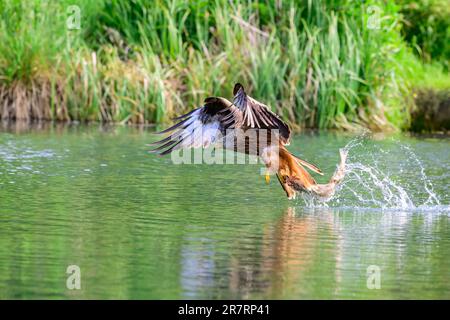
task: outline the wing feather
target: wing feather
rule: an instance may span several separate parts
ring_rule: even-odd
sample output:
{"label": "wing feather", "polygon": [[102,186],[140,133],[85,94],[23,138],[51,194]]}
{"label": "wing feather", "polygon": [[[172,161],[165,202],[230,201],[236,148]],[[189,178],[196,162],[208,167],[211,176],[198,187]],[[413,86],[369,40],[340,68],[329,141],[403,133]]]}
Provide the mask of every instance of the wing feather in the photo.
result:
{"label": "wing feather", "polygon": [[234,96],[233,103],[237,108],[243,112],[244,124],[245,125],[251,128],[268,129],[275,129],[279,130],[280,139],[283,144],[287,145],[289,142],[291,132],[289,127],[278,115],[271,111],[269,107],[247,95],[243,87],[240,83],[237,83],[234,88],[233,92]]}
{"label": "wing feather", "polygon": [[205,100],[204,105],[174,119],[182,120],[159,133],[171,133],[170,135],[158,141],[150,144],[157,147],[150,151],[161,155],[165,155],[181,148],[191,148],[206,147],[219,141],[220,138],[225,135],[225,130],[235,126],[237,122],[242,122],[242,113],[229,101],[223,98],[215,97],[210,97]]}
{"label": "wing feather", "polygon": [[158,134],[162,134],[170,132],[174,130],[185,123],[191,119],[191,117],[188,117],[172,126],[164,130],[157,133]]}

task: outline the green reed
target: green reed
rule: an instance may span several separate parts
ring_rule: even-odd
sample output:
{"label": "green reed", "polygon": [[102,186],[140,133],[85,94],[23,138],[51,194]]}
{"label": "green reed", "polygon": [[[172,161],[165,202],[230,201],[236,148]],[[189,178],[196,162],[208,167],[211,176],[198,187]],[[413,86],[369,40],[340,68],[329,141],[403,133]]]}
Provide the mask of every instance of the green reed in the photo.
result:
{"label": "green reed", "polygon": [[[242,82],[252,96],[268,104],[295,127],[336,128],[352,129],[363,126],[378,130],[406,127],[412,102],[410,98],[411,74],[407,66],[415,59],[399,33],[401,21],[396,5],[379,1],[367,1],[362,6],[348,0],[321,1],[229,1],[223,0],[186,2],[181,0],[151,1],[137,0],[65,1],[35,0],[25,4],[15,0],[5,0],[0,5],[0,104],[9,106],[0,108],[0,118],[130,122],[137,123],[162,123],[173,115],[199,106],[207,95],[219,95],[230,98],[234,82]],[[69,5],[77,5],[81,11],[81,29],[69,30],[66,25]],[[367,28],[369,5],[378,5],[382,10],[380,30]]]}

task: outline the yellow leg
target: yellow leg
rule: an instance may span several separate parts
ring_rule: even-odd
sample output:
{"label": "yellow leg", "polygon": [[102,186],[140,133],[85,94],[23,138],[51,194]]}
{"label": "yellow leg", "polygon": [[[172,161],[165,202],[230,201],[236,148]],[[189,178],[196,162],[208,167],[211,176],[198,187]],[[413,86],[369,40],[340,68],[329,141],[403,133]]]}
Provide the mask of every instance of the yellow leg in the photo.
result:
{"label": "yellow leg", "polygon": [[266,185],[267,184],[271,183],[270,182],[270,174],[268,170],[267,169],[265,176]]}

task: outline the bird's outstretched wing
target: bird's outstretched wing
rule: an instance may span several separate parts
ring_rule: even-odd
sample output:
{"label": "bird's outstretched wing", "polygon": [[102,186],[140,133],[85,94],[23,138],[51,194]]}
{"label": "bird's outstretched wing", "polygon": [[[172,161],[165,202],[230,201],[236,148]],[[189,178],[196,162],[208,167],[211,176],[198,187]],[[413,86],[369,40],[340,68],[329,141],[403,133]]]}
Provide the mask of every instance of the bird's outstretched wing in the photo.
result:
{"label": "bird's outstretched wing", "polygon": [[239,82],[234,87],[233,94],[234,96],[233,103],[243,114],[243,127],[275,130],[274,129],[279,130],[279,135],[281,142],[285,145],[289,144],[290,134],[291,134],[289,126],[276,114],[269,109],[269,107],[247,95],[243,87]]}
{"label": "bird's outstretched wing", "polygon": [[219,142],[218,140],[225,135],[227,129],[235,128],[236,124],[240,123],[242,118],[242,114],[239,109],[226,99],[218,97],[208,97],[205,101],[203,106],[193,110],[174,119],[180,122],[158,133],[163,134],[170,133],[167,137],[159,141],[150,144],[157,147],[150,151],[162,155],[166,155],[177,149],[195,147],[193,148],[203,147],[205,148],[214,143]]}

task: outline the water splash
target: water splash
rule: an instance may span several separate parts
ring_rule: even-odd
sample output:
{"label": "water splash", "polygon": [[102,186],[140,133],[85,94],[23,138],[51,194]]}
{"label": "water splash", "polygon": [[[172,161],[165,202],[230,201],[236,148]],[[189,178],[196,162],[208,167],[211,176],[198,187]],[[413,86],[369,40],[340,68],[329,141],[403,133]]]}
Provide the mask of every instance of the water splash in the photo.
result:
{"label": "water splash", "polygon": [[441,205],[440,199],[434,191],[432,183],[425,172],[425,168],[422,162],[410,146],[393,139],[387,144],[373,142],[367,132],[349,142],[345,147],[349,152],[349,156],[346,168],[346,176],[342,184],[338,188],[336,194],[328,202],[324,202],[309,194],[301,194],[301,198],[307,207],[331,207],[366,208],[421,210],[434,209],[450,211],[449,207]]}
{"label": "water splash", "polygon": [[342,189],[346,189],[353,194],[360,204],[371,207],[374,206],[382,208],[409,208],[416,207],[405,189],[376,167],[374,167],[360,163],[349,163],[347,167],[347,179]]}

